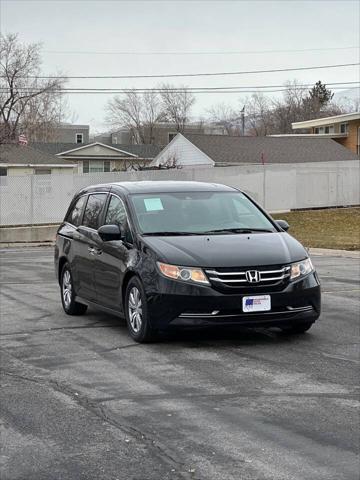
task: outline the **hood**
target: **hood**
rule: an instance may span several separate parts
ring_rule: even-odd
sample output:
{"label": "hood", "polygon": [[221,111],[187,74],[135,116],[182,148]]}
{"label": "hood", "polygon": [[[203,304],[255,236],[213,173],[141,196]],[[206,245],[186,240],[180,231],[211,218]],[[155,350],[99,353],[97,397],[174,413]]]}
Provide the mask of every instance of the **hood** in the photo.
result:
{"label": "hood", "polygon": [[291,263],[303,259],[308,256],[304,247],[296,240],[285,232],[268,233],[234,234],[203,236],[174,236],[142,237],[143,242],[158,255],[158,259],[167,263],[183,266],[191,266],[209,268],[233,267],[260,266]]}

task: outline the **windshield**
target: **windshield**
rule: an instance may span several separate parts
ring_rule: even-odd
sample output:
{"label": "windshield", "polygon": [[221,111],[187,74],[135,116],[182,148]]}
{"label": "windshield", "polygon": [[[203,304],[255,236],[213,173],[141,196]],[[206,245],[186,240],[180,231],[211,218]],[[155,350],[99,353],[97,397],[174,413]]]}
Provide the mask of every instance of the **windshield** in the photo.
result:
{"label": "windshield", "polygon": [[167,235],[176,234],[180,235],[199,234],[249,233],[253,231],[276,231],[273,225],[253,203],[244,195],[240,192],[187,192],[175,193],[138,194],[130,195],[133,204],[141,233],[151,235]]}

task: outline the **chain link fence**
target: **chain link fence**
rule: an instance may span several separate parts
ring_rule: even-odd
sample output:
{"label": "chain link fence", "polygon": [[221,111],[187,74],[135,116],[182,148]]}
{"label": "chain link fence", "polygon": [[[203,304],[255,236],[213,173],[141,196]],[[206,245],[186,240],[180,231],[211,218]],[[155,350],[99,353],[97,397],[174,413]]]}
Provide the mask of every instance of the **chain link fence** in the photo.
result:
{"label": "chain link fence", "polygon": [[341,162],[265,165],[244,165],[236,167],[223,167],[158,171],[123,172],[74,175],[70,174],[54,175],[35,175],[0,177],[0,225],[30,225],[60,223],[73,196],[81,188],[94,184],[113,182],[151,180],[179,180],[221,183],[237,187],[248,193],[269,211],[284,211],[294,209],[354,205],[360,204],[359,191],[359,162],[355,161]]}

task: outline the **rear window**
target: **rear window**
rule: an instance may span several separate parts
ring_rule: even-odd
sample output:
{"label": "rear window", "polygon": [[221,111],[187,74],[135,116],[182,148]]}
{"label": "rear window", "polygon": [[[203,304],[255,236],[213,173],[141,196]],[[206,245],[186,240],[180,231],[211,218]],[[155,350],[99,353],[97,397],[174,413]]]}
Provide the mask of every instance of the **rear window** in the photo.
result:
{"label": "rear window", "polygon": [[87,198],[87,196],[81,196],[77,201],[67,216],[66,221],[74,225],[74,226],[78,226],[80,225],[83,209],[85,203]]}
{"label": "rear window", "polygon": [[89,228],[98,229],[100,220],[101,213],[103,209],[105,202],[107,194],[93,194],[89,195],[84,214],[82,225],[89,227]]}

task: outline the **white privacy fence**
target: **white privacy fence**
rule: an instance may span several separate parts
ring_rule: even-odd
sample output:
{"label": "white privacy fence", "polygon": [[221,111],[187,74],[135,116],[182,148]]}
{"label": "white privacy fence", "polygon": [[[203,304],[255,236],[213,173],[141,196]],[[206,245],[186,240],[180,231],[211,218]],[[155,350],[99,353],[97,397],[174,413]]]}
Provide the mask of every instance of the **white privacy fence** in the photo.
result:
{"label": "white privacy fence", "polygon": [[122,172],[75,175],[36,175],[0,177],[0,225],[39,224],[56,223],[61,221],[75,192],[82,188],[93,184],[123,181],[158,180],[188,180],[222,183],[240,188],[248,193],[269,211],[277,211],[304,208],[355,205],[360,204],[359,183],[359,161],[354,161],[341,162],[264,165],[246,165],[234,167],[223,167],[158,171]]}

